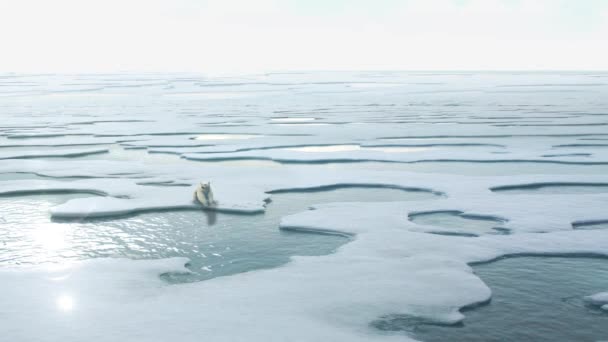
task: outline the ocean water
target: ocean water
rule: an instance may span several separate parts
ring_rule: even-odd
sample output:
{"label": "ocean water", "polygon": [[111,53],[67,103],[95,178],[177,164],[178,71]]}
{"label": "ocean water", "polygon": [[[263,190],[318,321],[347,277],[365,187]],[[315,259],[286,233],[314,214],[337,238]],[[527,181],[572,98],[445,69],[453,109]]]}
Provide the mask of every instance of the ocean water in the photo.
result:
{"label": "ocean water", "polygon": [[426,341],[594,341],[601,341],[608,338],[608,313],[585,303],[583,297],[603,291],[608,283],[608,259],[599,258],[533,257],[514,257],[475,266],[475,272],[492,290],[493,296],[491,302],[465,311],[466,318],[462,324],[453,327],[433,325],[419,325],[415,327],[409,327],[416,337]]}

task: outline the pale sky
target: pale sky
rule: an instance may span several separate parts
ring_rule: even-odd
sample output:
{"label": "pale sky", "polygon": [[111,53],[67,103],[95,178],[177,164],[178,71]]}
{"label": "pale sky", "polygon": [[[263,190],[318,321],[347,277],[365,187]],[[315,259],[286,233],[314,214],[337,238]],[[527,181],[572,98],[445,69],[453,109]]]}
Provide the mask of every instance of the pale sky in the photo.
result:
{"label": "pale sky", "polygon": [[0,0],[0,72],[85,72],[146,71],[249,72],[282,70],[608,70],[608,0]]}

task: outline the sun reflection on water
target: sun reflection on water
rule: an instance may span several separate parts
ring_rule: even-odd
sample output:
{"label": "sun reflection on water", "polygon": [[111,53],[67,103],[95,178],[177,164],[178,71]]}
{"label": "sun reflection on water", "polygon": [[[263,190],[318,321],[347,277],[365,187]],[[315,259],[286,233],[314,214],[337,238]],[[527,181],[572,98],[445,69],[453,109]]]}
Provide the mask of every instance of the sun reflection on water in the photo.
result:
{"label": "sun reflection on water", "polygon": [[39,246],[43,249],[47,251],[56,251],[68,247],[68,243],[66,237],[71,229],[71,225],[64,225],[52,223],[38,225],[36,229],[31,232],[32,238],[35,244]]}
{"label": "sun reflection on water", "polygon": [[56,300],[56,304],[58,309],[61,311],[65,312],[69,312],[73,310],[75,305],[75,303],[73,297],[69,295],[64,294],[59,296]]}

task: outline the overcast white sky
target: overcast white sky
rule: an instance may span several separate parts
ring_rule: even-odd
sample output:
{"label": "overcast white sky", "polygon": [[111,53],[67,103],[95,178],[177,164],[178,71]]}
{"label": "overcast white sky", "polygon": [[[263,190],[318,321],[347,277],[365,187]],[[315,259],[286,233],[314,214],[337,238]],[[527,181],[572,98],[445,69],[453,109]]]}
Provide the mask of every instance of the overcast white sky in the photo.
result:
{"label": "overcast white sky", "polygon": [[419,70],[514,70],[543,69],[608,70],[608,0],[0,0],[0,72],[193,71],[214,72],[266,71],[273,70],[388,69]]}

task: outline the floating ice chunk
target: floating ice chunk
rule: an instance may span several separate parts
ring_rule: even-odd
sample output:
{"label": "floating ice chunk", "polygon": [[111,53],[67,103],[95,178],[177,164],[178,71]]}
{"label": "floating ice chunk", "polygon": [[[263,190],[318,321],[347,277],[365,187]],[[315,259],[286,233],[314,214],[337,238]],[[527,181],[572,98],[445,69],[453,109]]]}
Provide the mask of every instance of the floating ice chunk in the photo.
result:
{"label": "floating ice chunk", "polygon": [[[184,191],[171,191],[175,188],[163,188],[161,197],[155,197],[153,192],[148,193],[150,197],[136,198],[118,198],[110,197],[73,199],[50,209],[52,217],[59,218],[83,218],[106,217],[134,214],[153,211],[176,210],[193,210],[200,209],[200,205],[192,201],[191,192],[186,188],[182,188],[178,190],[187,189]],[[258,196],[259,202],[237,200],[233,202],[230,197],[226,196],[227,201],[222,201],[220,205],[213,207],[213,210],[220,212],[235,212],[249,214],[264,212],[264,205],[263,196]]]}
{"label": "floating ice chunk", "polygon": [[197,206],[191,202],[187,203],[169,205],[161,200],[149,200],[127,199],[108,197],[103,198],[92,198],[74,199],[55,207],[51,208],[50,212],[52,217],[59,218],[78,218],[76,219],[127,215],[148,211],[174,209],[193,209]]}

